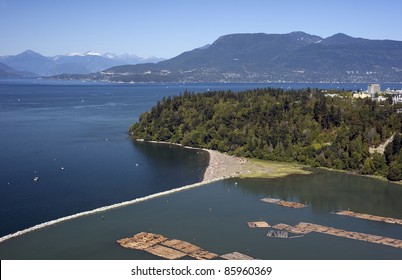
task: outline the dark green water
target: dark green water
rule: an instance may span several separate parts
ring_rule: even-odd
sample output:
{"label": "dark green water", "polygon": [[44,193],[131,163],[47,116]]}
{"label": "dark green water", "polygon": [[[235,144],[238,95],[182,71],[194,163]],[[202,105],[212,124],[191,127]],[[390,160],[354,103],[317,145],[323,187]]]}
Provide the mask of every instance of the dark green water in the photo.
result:
{"label": "dark green water", "polygon": [[[402,187],[373,179],[326,171],[317,171],[312,175],[300,175],[277,179],[230,179],[209,184],[201,187],[117,209],[76,219],[43,229],[0,243],[0,259],[159,259],[154,256],[144,252],[120,248],[116,240],[144,231],[159,233],[171,238],[181,239],[192,243],[212,252],[220,254],[236,251],[261,259],[402,259],[402,250],[386,246],[315,233],[309,234],[301,238],[289,239],[266,238],[267,229],[251,229],[246,226],[246,221],[264,220],[271,224],[283,223],[294,225],[303,221],[354,231],[402,239],[402,226],[373,222],[335,215],[329,212],[344,209],[402,219]],[[309,207],[302,209],[292,209],[262,202],[260,198],[271,197],[307,203]]]}

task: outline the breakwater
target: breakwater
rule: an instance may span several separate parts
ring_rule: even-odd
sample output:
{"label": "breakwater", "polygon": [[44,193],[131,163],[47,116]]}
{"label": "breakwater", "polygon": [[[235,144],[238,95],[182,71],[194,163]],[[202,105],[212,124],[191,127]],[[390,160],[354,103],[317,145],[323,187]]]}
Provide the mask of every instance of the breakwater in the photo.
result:
{"label": "breakwater", "polygon": [[26,229],[10,234],[4,236],[0,238],[0,243],[8,240],[22,235],[28,233],[50,226],[77,218],[102,212],[121,207],[127,206],[138,203],[164,196],[179,192],[184,191],[217,181],[224,179],[224,177],[209,180],[205,180],[200,182],[188,185],[165,191],[132,200],[119,203],[90,210],[67,216],[46,222],[42,223]]}

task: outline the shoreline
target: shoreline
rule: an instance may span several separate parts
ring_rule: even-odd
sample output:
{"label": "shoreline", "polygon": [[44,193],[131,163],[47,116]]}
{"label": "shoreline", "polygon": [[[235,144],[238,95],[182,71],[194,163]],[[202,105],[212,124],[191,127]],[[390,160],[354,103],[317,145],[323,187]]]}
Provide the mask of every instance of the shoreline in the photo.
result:
{"label": "shoreline", "polygon": [[219,180],[236,177],[240,177],[246,173],[247,163],[249,163],[248,159],[240,157],[232,156],[213,150],[202,148],[197,148],[189,146],[185,146],[181,144],[161,141],[146,141],[142,139],[134,139],[134,141],[139,142],[157,144],[172,145],[181,147],[187,149],[192,149],[201,150],[209,153],[209,162],[204,174],[203,178],[201,182],[208,182],[212,180]]}
{"label": "shoreline", "polygon": [[[391,181],[384,177],[376,175],[367,175],[361,174],[348,170],[342,170],[324,167],[314,167],[295,162],[282,162],[262,160],[250,158],[245,158],[233,156],[230,156],[220,152],[203,148],[196,148],[189,146],[185,146],[180,144],[162,141],[146,141],[142,139],[134,139],[134,141],[148,143],[173,145],[189,149],[196,149],[208,152],[213,159],[209,164],[203,177],[214,178],[214,169],[217,169],[217,173],[222,177],[222,179],[234,177],[247,178],[272,178],[281,177],[293,174],[311,174],[312,172],[300,170],[304,168],[310,168],[335,172],[374,179],[389,183],[391,184],[402,185],[402,181]],[[219,167],[218,163],[225,164],[228,166]],[[239,162],[241,162],[241,166],[239,166]],[[229,165],[230,170],[227,169]]]}

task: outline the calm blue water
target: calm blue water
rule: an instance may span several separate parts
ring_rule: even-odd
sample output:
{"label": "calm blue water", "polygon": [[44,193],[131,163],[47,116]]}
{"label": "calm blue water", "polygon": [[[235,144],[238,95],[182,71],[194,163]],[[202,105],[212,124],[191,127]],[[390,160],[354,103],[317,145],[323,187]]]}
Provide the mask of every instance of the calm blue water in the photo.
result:
{"label": "calm blue water", "polygon": [[[207,154],[192,150],[184,150],[180,148],[132,143],[127,136],[128,126],[138,120],[139,114],[149,109],[164,96],[180,94],[185,90],[200,92],[211,90],[228,90],[237,91],[259,87],[303,88],[307,87],[365,89],[366,84],[195,84],[139,85],[48,81],[44,80],[0,80],[0,236],[21,230],[40,223],[64,216],[139,197],[199,181],[202,177],[208,158]],[[400,88],[394,85],[383,85],[383,87]],[[39,176],[38,183],[32,179]]]}

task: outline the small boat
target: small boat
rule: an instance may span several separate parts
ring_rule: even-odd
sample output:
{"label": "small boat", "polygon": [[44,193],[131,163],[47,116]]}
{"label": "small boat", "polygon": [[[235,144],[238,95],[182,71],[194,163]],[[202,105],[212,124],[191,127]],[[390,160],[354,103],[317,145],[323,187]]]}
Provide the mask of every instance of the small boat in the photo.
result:
{"label": "small boat", "polygon": [[36,175],[33,179],[34,182],[38,182],[39,181],[39,177],[37,176]]}

